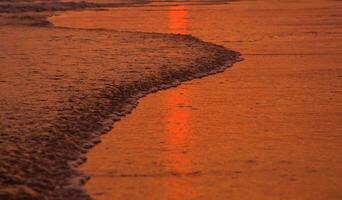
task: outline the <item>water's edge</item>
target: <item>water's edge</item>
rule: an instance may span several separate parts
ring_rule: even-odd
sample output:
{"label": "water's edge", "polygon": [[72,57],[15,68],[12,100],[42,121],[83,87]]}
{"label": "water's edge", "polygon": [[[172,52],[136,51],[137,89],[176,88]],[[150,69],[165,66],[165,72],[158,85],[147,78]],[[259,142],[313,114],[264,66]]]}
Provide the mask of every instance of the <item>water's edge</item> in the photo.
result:
{"label": "water's edge", "polygon": [[[52,199],[92,199],[87,195],[82,186],[90,177],[77,169],[77,167],[86,161],[85,155],[88,150],[95,145],[100,142],[100,136],[108,132],[114,123],[131,112],[138,104],[139,99],[151,93],[180,85],[183,82],[204,77],[213,74],[222,72],[236,62],[242,60],[239,53],[225,48],[225,47],[210,43],[204,42],[190,35],[163,34],[159,33],[143,33],[146,34],[151,34],[151,37],[158,35],[167,35],[198,43],[215,51],[215,56],[210,59],[210,65],[205,61],[197,60],[196,67],[188,67],[187,70],[181,69],[177,71],[170,71],[157,77],[148,77],[135,84],[129,85],[116,86],[112,86],[111,94],[105,98],[111,101],[110,106],[106,105],[99,105],[103,113],[97,112],[98,116],[92,116],[88,123],[84,123],[79,126],[85,125],[88,127],[82,127],[83,133],[78,133],[78,137],[83,141],[79,141],[75,144],[82,144],[79,146],[69,148],[77,151],[63,157],[69,164],[70,169],[62,169],[64,175],[55,177],[58,183],[66,183],[66,185],[59,185],[51,191],[47,191],[43,196],[32,191],[24,189],[20,189],[4,193],[0,191],[0,197],[4,197],[10,199],[17,199],[23,197],[30,199],[43,199],[47,198]],[[73,28],[56,27],[48,21],[48,17],[54,15],[50,13],[33,19],[32,16],[20,18],[20,20],[30,19],[29,23],[23,25],[38,26],[42,28],[53,29],[71,29]],[[63,127],[56,127],[56,131],[67,134],[72,133],[72,123]],[[88,31],[93,31],[116,32],[111,30],[102,30],[98,29],[94,30],[81,29]],[[60,179],[65,179],[66,175],[70,180],[57,180]],[[109,86],[106,90],[111,90]]]}
{"label": "water's edge", "polygon": [[[232,66],[236,62],[244,60],[240,56],[241,54],[237,52],[229,50],[219,45],[214,45],[220,48],[226,49],[228,57],[222,57],[222,60],[216,60],[220,63],[213,68],[206,69],[202,71],[200,70],[193,74],[190,73],[185,75],[182,74],[177,76],[172,77],[171,79],[158,85],[155,85],[145,90],[141,90],[134,94],[123,99],[119,104],[117,108],[107,119],[102,122],[102,129],[96,131],[91,134],[91,138],[89,143],[87,143],[87,148],[89,149],[101,142],[101,135],[106,134],[111,130],[114,123],[120,121],[124,117],[132,112],[138,105],[140,99],[152,93],[153,93],[170,88],[179,86],[184,82],[190,81],[196,79],[200,79],[205,77],[211,75],[224,72],[228,68]],[[70,165],[75,171],[74,177],[70,178],[70,182],[69,188],[74,189],[76,188],[82,191],[84,191],[82,187],[91,177],[79,170],[77,168],[87,160],[86,156],[86,152],[82,152],[77,160],[70,161]],[[111,30],[99,29],[92,29],[92,31],[109,31]],[[186,37],[190,37],[192,39],[202,41],[190,35],[186,35]],[[55,27],[63,29],[65,27]],[[129,93],[131,91],[125,91]],[[167,34],[161,34],[164,35],[169,35]],[[213,45],[215,44],[207,43]]]}
{"label": "water's edge", "polygon": [[[236,62],[243,61],[238,56],[240,55],[236,53],[236,57],[234,61],[228,61],[223,65],[217,68],[210,71],[204,72],[199,72],[191,76],[180,79],[176,79],[172,82],[165,84],[158,85],[149,89],[150,90],[143,91],[125,99],[119,106],[118,111],[114,112],[110,117],[102,122],[102,129],[92,133],[90,142],[89,149],[101,142],[101,135],[106,134],[110,131],[114,123],[120,121],[124,117],[131,113],[133,109],[137,107],[140,99],[152,93],[178,86],[185,82],[190,81],[196,79],[200,79],[205,77],[211,75],[224,72],[226,69],[230,67]],[[75,176],[70,179],[70,183],[69,187],[73,188],[75,187],[83,191],[82,187],[91,177],[85,173],[77,169],[80,165],[86,162],[87,158],[85,156],[86,152],[80,155],[78,159],[74,161],[70,161],[70,165],[75,171]]]}

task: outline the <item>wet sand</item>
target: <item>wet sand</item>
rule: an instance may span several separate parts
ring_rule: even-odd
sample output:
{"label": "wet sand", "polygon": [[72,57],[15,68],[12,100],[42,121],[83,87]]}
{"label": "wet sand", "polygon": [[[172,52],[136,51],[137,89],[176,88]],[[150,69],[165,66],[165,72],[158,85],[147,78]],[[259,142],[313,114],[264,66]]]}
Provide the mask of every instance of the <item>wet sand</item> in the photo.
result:
{"label": "wet sand", "polygon": [[[88,160],[80,169],[92,177],[85,187],[88,192],[97,199],[342,199],[342,137],[342,89],[342,6],[340,1],[266,1],[236,2],[227,5],[199,6],[152,6],[133,9],[118,9],[99,13],[91,11],[65,14],[52,19],[57,25],[64,26],[90,28],[101,28],[158,32],[188,33],[210,42],[227,46],[242,52],[245,61],[239,63],[224,73],[199,80],[188,82],[179,87],[144,97],[133,113],[115,125],[109,134],[103,136],[102,143],[98,145],[87,154]],[[119,16],[126,16],[118,20],[113,20]]]}
{"label": "wet sand", "polygon": [[[137,100],[148,93],[178,85],[183,81],[201,77],[224,70],[237,60],[238,54],[221,46],[205,42],[191,36],[171,34],[128,32],[101,29],[91,30],[72,28],[57,28],[45,20],[47,16],[51,16],[55,5],[44,4],[42,13],[34,10],[41,9],[41,5],[29,4],[29,12],[13,11],[11,7],[5,7],[9,13],[4,13],[0,9],[0,36],[1,40],[0,53],[0,199],[10,200],[15,199],[91,199],[80,186],[87,180],[87,176],[76,169],[85,159],[84,154],[99,141],[99,136],[110,130],[112,123],[131,111],[137,105]],[[15,0],[12,5],[17,6]]]}

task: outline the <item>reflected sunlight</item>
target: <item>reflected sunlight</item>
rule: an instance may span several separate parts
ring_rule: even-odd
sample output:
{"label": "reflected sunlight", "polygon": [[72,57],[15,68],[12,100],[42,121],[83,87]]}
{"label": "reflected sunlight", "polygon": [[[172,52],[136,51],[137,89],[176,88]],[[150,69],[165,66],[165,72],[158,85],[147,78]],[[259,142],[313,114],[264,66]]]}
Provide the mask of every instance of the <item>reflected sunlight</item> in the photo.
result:
{"label": "reflected sunlight", "polygon": [[178,199],[188,199],[193,196],[194,192],[192,185],[189,182],[186,176],[192,172],[192,165],[190,157],[187,154],[190,148],[193,141],[193,134],[191,126],[191,122],[192,112],[189,107],[190,101],[190,96],[189,91],[181,91],[178,89],[170,92],[170,95],[168,95],[166,101],[166,105],[168,109],[168,113],[166,119],[166,129],[167,133],[166,142],[169,152],[166,159],[167,161],[167,166],[168,170],[172,175],[168,182],[167,196],[171,198]]}
{"label": "reflected sunlight", "polygon": [[169,9],[168,15],[169,17],[169,30],[171,33],[180,34],[187,34],[187,17],[188,11],[186,6],[171,6]]}
{"label": "reflected sunlight", "polygon": [[[166,142],[169,152],[166,159],[168,164],[167,165],[168,171],[170,171],[172,175],[168,182],[167,191],[166,195],[170,198],[179,199],[188,199],[192,197],[194,193],[194,190],[191,184],[186,177],[187,174],[191,173],[192,169],[192,165],[191,160],[187,154],[193,140],[192,128],[190,123],[192,111],[189,106],[191,102],[190,95],[191,97],[190,91],[175,89],[168,94],[166,101],[166,106],[168,109],[168,113],[166,117],[166,127],[167,135]],[[170,8],[168,13],[169,21],[169,31],[172,33],[178,33],[185,34],[187,26],[187,8],[184,6],[175,6]]]}

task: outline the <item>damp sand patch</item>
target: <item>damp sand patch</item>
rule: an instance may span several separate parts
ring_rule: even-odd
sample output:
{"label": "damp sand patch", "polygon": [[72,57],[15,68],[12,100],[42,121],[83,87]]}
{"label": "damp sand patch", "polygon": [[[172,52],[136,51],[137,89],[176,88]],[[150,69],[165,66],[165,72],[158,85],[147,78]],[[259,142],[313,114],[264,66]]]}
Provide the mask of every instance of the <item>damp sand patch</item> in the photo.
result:
{"label": "damp sand patch", "polygon": [[223,47],[201,41],[191,36],[148,33],[120,32],[116,31],[72,29],[64,28],[47,28],[23,26],[0,26],[0,37],[5,38],[0,47],[0,125],[0,175],[0,198],[11,199],[29,198],[48,199],[86,199],[90,198],[80,187],[88,178],[74,168],[85,161],[84,153],[95,144],[99,142],[99,136],[108,131],[113,123],[132,110],[137,104],[137,99],[151,92],[177,85],[181,82],[223,70],[238,60],[238,54]]}

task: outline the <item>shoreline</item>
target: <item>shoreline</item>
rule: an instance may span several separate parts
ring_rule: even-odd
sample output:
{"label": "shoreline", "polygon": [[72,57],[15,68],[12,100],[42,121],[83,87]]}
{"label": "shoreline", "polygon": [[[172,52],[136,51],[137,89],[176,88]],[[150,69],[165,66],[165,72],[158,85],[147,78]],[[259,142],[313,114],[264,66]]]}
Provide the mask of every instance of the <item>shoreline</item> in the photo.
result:
{"label": "shoreline", "polygon": [[[58,24],[70,27],[89,28],[99,28],[164,32],[186,32],[208,41],[244,52],[245,60],[224,73],[183,84],[178,87],[150,95],[143,99],[133,113],[115,125],[110,133],[102,137],[102,143],[91,149],[87,155],[88,161],[79,168],[93,177],[83,186],[95,199],[250,199],[254,198],[263,199],[275,198],[284,199],[339,199],[341,183],[341,170],[338,164],[341,160],[340,140],[336,139],[341,129],[340,118],[341,103],[340,92],[341,79],[336,75],[341,73],[340,22],[336,17],[341,9],[336,2],[328,3],[320,0],[312,2],[244,2],[228,5],[188,7],[159,7],[148,9],[143,8],[110,10],[102,13],[90,12],[75,12],[62,15],[53,19]],[[121,22],[113,19],[125,15]],[[319,181],[319,185],[311,183]]]}
{"label": "shoreline", "polygon": [[[88,145],[87,150],[89,150],[93,147],[101,142],[101,135],[108,134],[115,122],[119,122],[123,118],[132,113],[132,112],[139,104],[139,100],[151,94],[168,89],[179,86],[183,83],[207,77],[208,76],[213,75],[224,72],[227,69],[231,67],[236,62],[243,61],[238,59],[234,62],[228,62],[220,68],[215,69],[206,73],[200,73],[193,75],[193,77],[185,79],[181,81],[177,80],[169,84],[164,84],[155,87],[150,90],[146,91],[142,91],[136,95],[128,98],[127,101],[122,103],[121,111],[113,113],[107,120],[103,121],[103,126],[102,124],[103,129],[93,133],[89,141],[90,142]],[[88,151],[83,154],[76,160],[70,161],[71,168],[77,171],[77,176],[70,179],[70,185],[66,187],[71,187],[71,188],[75,187],[83,191],[83,186],[91,177],[84,172],[78,169],[79,166],[85,163],[87,159],[86,155]]]}
{"label": "shoreline", "polygon": [[[87,181],[88,177],[77,169],[78,166],[86,161],[85,153],[93,146],[100,142],[100,136],[110,130],[114,122],[127,115],[137,106],[139,99],[151,93],[179,85],[183,82],[207,76],[213,74],[221,72],[230,67],[236,62],[240,61],[239,53],[229,50],[221,46],[210,43],[204,42],[196,38],[189,35],[168,34],[150,33],[142,33],[132,32],[139,34],[144,34],[144,37],[157,37],[164,36],[176,39],[177,38],[186,42],[197,43],[218,50],[216,57],[210,59],[211,65],[203,63],[197,63],[199,69],[182,69],[179,71],[168,71],[164,77],[154,77],[153,82],[148,78],[139,84],[138,90],[136,85],[127,85],[120,89],[123,96],[120,96],[118,101],[116,100],[114,107],[109,108],[110,114],[106,114],[101,120],[95,119],[96,126],[87,128],[83,132],[86,136],[85,142],[79,141],[81,146],[76,146],[78,150],[72,153],[77,159],[66,159],[70,167],[68,174],[69,180],[63,180],[69,182],[69,185],[65,185],[57,190],[55,189],[50,191],[49,198],[58,199],[70,195],[74,198],[90,198],[83,190],[82,185]],[[38,198],[47,198],[30,189],[26,186],[22,187],[20,185],[14,184],[15,188],[6,187],[4,190],[0,188],[0,197],[11,198],[15,199],[19,197]],[[33,16],[26,18],[33,21],[35,25],[44,26],[37,29],[44,28],[45,24],[51,26],[46,27],[49,30],[77,30],[89,32],[90,31],[99,32],[116,33],[119,31],[107,30],[99,30],[77,29],[57,27],[47,24],[46,20],[51,14],[38,17],[38,21]],[[70,127],[65,130],[61,129],[58,133],[68,132]],[[115,98],[117,94],[115,92],[110,95]],[[28,27],[32,25],[31,23]]]}

